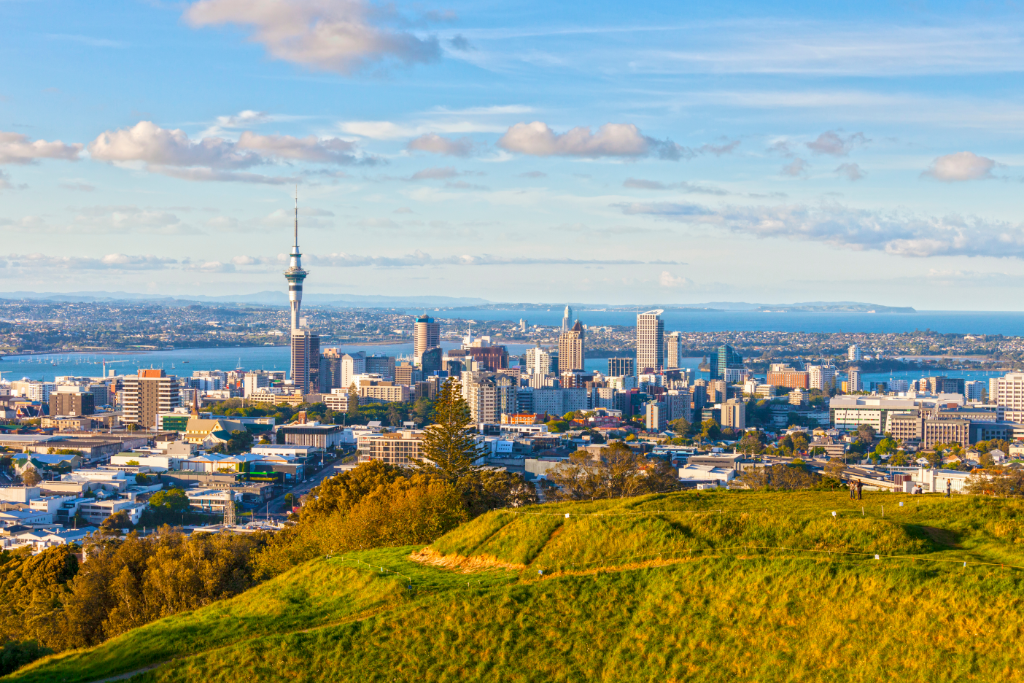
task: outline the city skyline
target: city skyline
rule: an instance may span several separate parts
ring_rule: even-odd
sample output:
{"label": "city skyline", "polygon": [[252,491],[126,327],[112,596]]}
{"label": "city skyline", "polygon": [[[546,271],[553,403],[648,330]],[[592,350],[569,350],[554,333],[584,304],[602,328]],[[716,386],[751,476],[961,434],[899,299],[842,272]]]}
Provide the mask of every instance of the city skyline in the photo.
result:
{"label": "city skyline", "polygon": [[118,290],[159,294],[243,294],[277,289],[289,255],[282,250],[294,184],[302,186],[306,265],[315,275],[314,293],[482,297],[491,301],[690,304],[708,301],[859,301],[942,310],[1021,310],[1015,296],[1024,283],[1024,231],[1019,214],[1020,146],[1021,14],[1012,7],[961,8],[948,2],[928,6],[773,4],[771,12],[749,3],[681,7],[649,2],[633,8],[597,5],[581,20],[568,8],[521,3],[499,7],[460,2],[424,6],[267,0],[256,7],[232,0],[208,0],[171,6],[153,2],[87,9],[68,2],[0,2],[0,52],[8,65],[0,92],[0,222],[9,244],[0,258],[0,291]]}

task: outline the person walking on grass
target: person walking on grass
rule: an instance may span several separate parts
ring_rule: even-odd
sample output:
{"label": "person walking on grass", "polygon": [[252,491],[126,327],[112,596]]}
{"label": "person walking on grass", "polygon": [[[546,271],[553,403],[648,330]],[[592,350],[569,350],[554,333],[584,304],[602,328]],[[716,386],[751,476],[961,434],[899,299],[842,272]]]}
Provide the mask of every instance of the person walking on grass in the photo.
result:
{"label": "person walking on grass", "polygon": [[859,479],[856,483],[856,500],[862,500],[862,492],[863,484]]}

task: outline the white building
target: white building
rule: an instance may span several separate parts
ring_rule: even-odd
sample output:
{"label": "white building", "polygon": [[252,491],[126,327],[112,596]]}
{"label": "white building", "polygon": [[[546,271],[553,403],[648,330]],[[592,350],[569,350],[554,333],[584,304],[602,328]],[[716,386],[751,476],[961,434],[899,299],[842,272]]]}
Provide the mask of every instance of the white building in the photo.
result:
{"label": "white building", "polygon": [[525,372],[529,375],[546,375],[550,373],[551,363],[551,355],[549,351],[540,347],[526,349],[525,356],[526,363]]}
{"label": "white building", "polygon": [[129,500],[118,499],[114,500],[95,500],[79,505],[78,513],[90,523],[97,525],[101,524],[109,517],[121,511],[125,511],[128,515],[132,525],[138,524],[145,505],[136,504]]}
{"label": "white building", "polygon": [[862,355],[860,347],[856,344],[852,344],[848,349],[848,360],[852,362],[858,362],[862,359]]}
{"label": "white building", "polygon": [[678,469],[678,476],[680,480],[714,481],[726,484],[734,479],[736,475],[736,470],[732,468],[722,468],[709,465],[693,464],[688,464]]}
{"label": "white building", "polygon": [[340,366],[341,370],[340,389],[347,390],[354,381],[355,377],[366,372],[366,359],[365,352],[359,352],[341,355]]}

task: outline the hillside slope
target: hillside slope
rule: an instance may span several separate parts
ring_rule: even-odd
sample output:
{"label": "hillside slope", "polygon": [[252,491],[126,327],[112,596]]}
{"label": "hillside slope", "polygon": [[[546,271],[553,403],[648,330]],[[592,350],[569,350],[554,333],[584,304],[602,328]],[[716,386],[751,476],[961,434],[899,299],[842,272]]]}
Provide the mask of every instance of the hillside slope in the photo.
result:
{"label": "hillside slope", "polygon": [[93,682],[133,673],[132,681],[452,681],[595,681],[1013,680],[1024,657],[1024,549],[1024,506],[1012,501],[872,494],[853,502],[843,493],[719,493],[699,492],[492,512],[460,527],[427,548],[383,549],[317,559],[229,601],[152,623],[92,649],[52,656],[3,680]]}

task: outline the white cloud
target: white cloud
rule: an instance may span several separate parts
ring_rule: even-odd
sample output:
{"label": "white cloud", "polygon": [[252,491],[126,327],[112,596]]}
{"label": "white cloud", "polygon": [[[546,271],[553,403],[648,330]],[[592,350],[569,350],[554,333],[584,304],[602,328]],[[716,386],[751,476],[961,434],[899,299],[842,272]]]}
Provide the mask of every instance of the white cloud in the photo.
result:
{"label": "white cloud", "polygon": [[0,131],[0,164],[27,164],[35,162],[41,159],[58,159],[74,161],[78,160],[84,145],[78,143],[66,144],[58,140],[50,142],[42,140],[30,141],[27,136],[17,133]]}
{"label": "white cloud", "polygon": [[467,137],[456,139],[446,138],[435,133],[429,133],[414,139],[408,143],[407,149],[411,151],[420,151],[443,155],[464,157],[469,155],[473,148],[473,141]]}
{"label": "white cloud", "polygon": [[241,134],[237,144],[238,148],[259,152],[269,157],[332,164],[352,164],[361,161],[354,155],[355,149],[354,143],[338,138],[319,139],[314,136],[300,138],[284,135],[259,135],[246,131]]}
{"label": "white cloud", "polygon": [[143,162],[152,166],[203,167],[214,169],[234,169],[245,168],[265,163],[264,159],[257,154],[247,151],[239,151],[232,142],[218,138],[205,138],[193,142],[183,130],[166,130],[149,121],[141,121],[133,127],[104,132],[88,145],[90,156],[100,161],[117,162]]}
{"label": "white cloud", "polygon": [[39,253],[17,255],[13,254],[6,257],[12,267],[19,267],[36,269],[43,268],[51,268],[71,270],[148,270],[161,269],[178,264],[176,259],[151,255],[129,255],[118,253],[109,254],[100,258],[82,257],[60,257],[50,256]]}
{"label": "white cloud", "polygon": [[944,182],[952,182],[987,179],[992,177],[991,172],[996,165],[994,160],[980,156],[968,151],[937,157],[923,174]]}
{"label": "white cloud", "polygon": [[396,61],[408,65],[431,62],[440,59],[441,51],[437,37],[420,37],[402,27],[408,22],[391,6],[371,4],[365,0],[202,0],[189,6],[184,15],[187,22],[195,27],[235,25],[251,28],[251,40],[264,46],[274,58],[315,69],[350,74],[376,63]]}
{"label": "white cloud", "polygon": [[693,281],[688,278],[680,276],[673,276],[669,271],[662,271],[659,277],[659,286],[666,288],[688,288],[693,286]]}
{"label": "white cloud", "polygon": [[846,156],[856,146],[868,142],[863,133],[858,132],[844,137],[835,131],[826,131],[818,136],[814,141],[806,143],[807,148],[817,154],[824,154],[836,156]]}
{"label": "white cloud", "polygon": [[218,116],[215,121],[207,130],[202,132],[198,137],[217,137],[228,131],[261,124],[270,120],[270,118],[266,113],[252,110],[244,110],[235,115]]}
{"label": "white cloud", "polygon": [[558,135],[545,123],[536,121],[531,123],[518,123],[509,128],[497,144],[506,151],[536,156],[627,157],[639,157],[648,155],[652,150],[651,140],[642,134],[634,124],[604,124],[594,133],[587,127],[577,127]]}
{"label": "white cloud", "polygon": [[506,131],[506,126],[495,124],[472,121],[428,121],[406,124],[401,124],[388,121],[357,121],[339,122],[338,127],[344,133],[377,140],[390,140],[412,138],[425,135],[436,134],[494,133]]}
{"label": "white cloud", "polygon": [[638,202],[617,205],[626,215],[647,215],[659,219],[698,225],[717,225],[736,233],[762,238],[784,238],[826,243],[835,247],[859,251],[880,251],[903,257],[968,256],[1024,259],[1024,224],[1014,224],[956,215],[938,216],[923,216],[907,212],[856,209],[835,204],[827,204],[815,207],[800,205],[770,206],[730,206],[714,208],[697,204],[664,202],[642,203]]}
{"label": "white cloud", "polygon": [[835,170],[836,173],[850,181],[857,181],[864,178],[864,173],[857,163],[842,163]]}
{"label": "white cloud", "polygon": [[664,191],[672,190],[687,193],[717,195],[722,196],[731,194],[729,191],[719,188],[708,186],[699,185],[683,181],[672,183],[666,183],[659,181],[645,179],[629,178],[623,182],[623,187],[633,189]]}
{"label": "white cloud", "polygon": [[[596,259],[547,258],[500,256],[488,254],[472,255],[458,255],[434,257],[420,250],[401,256],[370,256],[341,253],[322,255],[311,255],[305,257],[312,265],[342,267],[365,267],[369,266],[384,267],[451,266],[457,266],[548,265],[643,265],[649,263],[644,261],[621,259],[602,260]],[[672,261],[656,261],[660,264],[679,264]]]}
{"label": "white cloud", "polygon": [[149,121],[143,121],[130,128],[104,132],[88,145],[92,159],[122,164],[143,164],[146,170],[190,181],[226,181],[271,184],[295,183],[295,178],[270,176],[242,171],[255,166],[294,161],[335,164],[376,163],[374,159],[356,157],[353,143],[337,138],[319,139],[313,136],[303,138],[281,135],[258,135],[245,130],[236,143],[216,136],[192,140],[184,131],[164,129]]}

